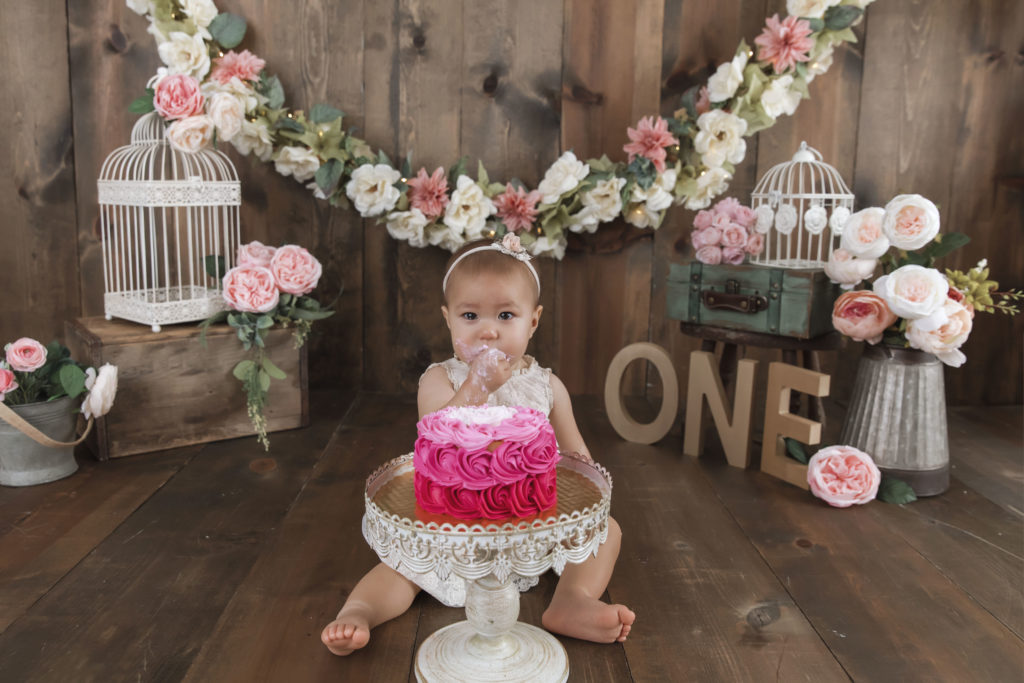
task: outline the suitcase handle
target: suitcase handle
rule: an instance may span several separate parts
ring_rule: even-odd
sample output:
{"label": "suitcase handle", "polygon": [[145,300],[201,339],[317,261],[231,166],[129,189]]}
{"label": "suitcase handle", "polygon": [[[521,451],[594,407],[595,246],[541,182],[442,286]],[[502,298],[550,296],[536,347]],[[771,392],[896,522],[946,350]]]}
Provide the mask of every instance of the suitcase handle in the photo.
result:
{"label": "suitcase handle", "polygon": [[713,310],[722,309],[735,311],[741,313],[753,314],[768,308],[768,301],[766,297],[760,294],[748,295],[738,294],[739,282],[731,279],[726,282],[726,292],[720,292],[710,289],[701,293],[701,299],[706,307]]}

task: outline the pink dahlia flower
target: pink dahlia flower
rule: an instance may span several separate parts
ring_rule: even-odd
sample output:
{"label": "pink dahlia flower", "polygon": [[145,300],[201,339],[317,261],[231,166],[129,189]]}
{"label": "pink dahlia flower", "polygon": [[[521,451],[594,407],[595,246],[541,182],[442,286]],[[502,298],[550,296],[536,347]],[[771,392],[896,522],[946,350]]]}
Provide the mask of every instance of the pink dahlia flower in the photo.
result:
{"label": "pink dahlia flower", "polygon": [[758,60],[771,62],[775,73],[779,74],[795,66],[797,62],[805,62],[809,60],[809,53],[815,42],[810,36],[812,32],[809,22],[794,16],[790,16],[780,22],[778,14],[767,19],[767,24],[761,35],[753,41],[759,46]]}
{"label": "pink dahlia flower", "polygon": [[258,81],[259,73],[265,68],[265,61],[253,54],[248,49],[238,53],[230,51],[215,60],[211,75],[212,79],[222,84],[230,83],[232,77],[237,77],[243,81]]}
{"label": "pink dahlia flower", "polygon": [[631,141],[622,148],[628,153],[630,163],[637,156],[645,157],[652,162],[659,173],[663,173],[665,169],[666,152],[664,147],[679,144],[679,140],[668,132],[668,121],[660,117],[643,117],[639,122],[637,128],[628,128],[627,133]]}
{"label": "pink dahlia flower", "polygon": [[409,199],[411,207],[417,209],[429,219],[434,219],[441,215],[449,202],[449,198],[447,194],[448,185],[443,168],[439,167],[429,177],[425,169],[421,168],[416,177],[408,180],[409,190]]}
{"label": "pink dahlia flower", "polygon": [[517,233],[530,229],[537,215],[536,207],[541,198],[541,193],[536,190],[527,193],[524,188],[514,188],[511,184],[507,184],[505,192],[495,197],[493,201],[497,209],[497,214],[511,233]]}

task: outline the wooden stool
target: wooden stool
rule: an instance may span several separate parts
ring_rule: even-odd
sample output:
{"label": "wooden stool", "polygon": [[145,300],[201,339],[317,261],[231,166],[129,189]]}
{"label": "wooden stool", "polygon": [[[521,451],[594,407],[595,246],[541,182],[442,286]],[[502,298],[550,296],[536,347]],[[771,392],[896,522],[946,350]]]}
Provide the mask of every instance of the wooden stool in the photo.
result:
{"label": "wooden stool", "polygon": [[[835,331],[810,339],[804,339],[681,322],[680,329],[685,334],[702,340],[701,350],[715,353],[717,343],[724,344],[719,364],[719,372],[724,386],[728,391],[734,382],[738,360],[744,354],[739,348],[748,346],[781,349],[783,362],[820,372],[820,364],[817,351],[837,350],[843,346],[843,337]],[[821,397],[810,397],[807,418],[821,423],[824,429],[825,417]],[[800,406],[800,394],[794,392],[791,398],[790,412],[798,413]],[[798,354],[802,356],[798,364]]]}

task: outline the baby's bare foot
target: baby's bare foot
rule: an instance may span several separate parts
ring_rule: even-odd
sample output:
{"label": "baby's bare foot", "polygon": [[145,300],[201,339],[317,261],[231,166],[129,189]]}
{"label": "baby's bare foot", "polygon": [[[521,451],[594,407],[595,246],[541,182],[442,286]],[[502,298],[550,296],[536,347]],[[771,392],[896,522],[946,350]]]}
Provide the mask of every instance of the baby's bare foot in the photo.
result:
{"label": "baby's bare foot", "polygon": [[321,640],[334,655],[344,656],[363,647],[368,643],[370,636],[370,628],[366,619],[358,615],[351,615],[339,614],[339,618],[333,621],[324,628],[321,634]]}
{"label": "baby's bare foot", "polygon": [[635,613],[623,605],[609,604],[582,594],[557,595],[542,616],[542,623],[549,631],[581,639],[602,643],[620,642],[626,639],[635,620]]}

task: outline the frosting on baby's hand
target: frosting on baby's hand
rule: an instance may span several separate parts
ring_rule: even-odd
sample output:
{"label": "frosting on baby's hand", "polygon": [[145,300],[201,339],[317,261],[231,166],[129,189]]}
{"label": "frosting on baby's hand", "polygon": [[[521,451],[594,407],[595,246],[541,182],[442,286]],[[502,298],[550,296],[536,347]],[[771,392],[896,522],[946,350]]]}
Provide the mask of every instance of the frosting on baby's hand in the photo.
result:
{"label": "frosting on baby's hand", "polygon": [[466,380],[489,395],[501,387],[512,375],[511,357],[497,348],[490,347],[484,344],[474,348],[456,341],[459,354],[469,365],[469,375]]}

